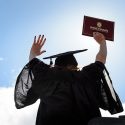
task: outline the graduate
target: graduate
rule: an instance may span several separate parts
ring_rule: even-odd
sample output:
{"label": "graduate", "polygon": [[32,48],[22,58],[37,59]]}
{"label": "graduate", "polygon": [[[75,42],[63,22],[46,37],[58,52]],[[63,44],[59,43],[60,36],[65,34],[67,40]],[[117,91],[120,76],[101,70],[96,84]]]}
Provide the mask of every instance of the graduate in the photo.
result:
{"label": "graduate", "polygon": [[[107,50],[106,41],[104,35],[98,32],[94,32],[93,37],[99,45],[99,51],[96,56],[94,62],[86,66],[79,70],[77,61],[73,55],[78,53],[86,51],[87,49],[72,51],[67,52],[47,57],[44,57],[44,59],[50,59],[51,61],[50,65],[46,64],[42,61],[36,57],[46,52],[42,48],[46,40],[44,36],[39,35],[37,39],[35,35],[33,44],[30,52],[29,61],[24,67],[18,76],[16,81],[14,97],[15,101],[15,105],[18,110],[22,108],[30,105],[34,103],[40,98],[40,102],[37,115],[36,121],[36,125],[87,125],[90,120],[97,117],[101,117],[101,114],[99,108],[106,110],[108,110],[111,114],[115,114],[124,111],[120,100],[112,85],[112,81],[107,70],[105,66],[107,54]],[[54,66],[52,66],[52,59],[55,58]]]}

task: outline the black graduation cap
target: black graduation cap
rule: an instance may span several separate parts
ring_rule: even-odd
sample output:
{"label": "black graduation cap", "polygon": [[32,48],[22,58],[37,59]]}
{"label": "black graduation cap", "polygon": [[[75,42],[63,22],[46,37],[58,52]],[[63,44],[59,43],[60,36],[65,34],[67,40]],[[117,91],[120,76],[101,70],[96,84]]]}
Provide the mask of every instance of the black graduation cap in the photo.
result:
{"label": "black graduation cap", "polygon": [[52,65],[52,58],[56,58],[55,63],[55,65],[64,66],[68,65],[66,64],[70,64],[77,65],[78,64],[74,56],[72,55],[74,54],[86,51],[89,49],[84,49],[82,50],[69,51],[67,52],[61,53],[54,55],[42,58],[45,59],[50,59],[50,65]]}

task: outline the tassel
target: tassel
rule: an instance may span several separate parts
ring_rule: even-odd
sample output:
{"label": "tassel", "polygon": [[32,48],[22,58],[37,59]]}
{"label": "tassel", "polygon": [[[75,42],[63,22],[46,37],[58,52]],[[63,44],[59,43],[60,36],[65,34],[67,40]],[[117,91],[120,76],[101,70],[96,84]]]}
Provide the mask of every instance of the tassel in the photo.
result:
{"label": "tassel", "polygon": [[52,58],[50,58],[50,66],[54,65],[53,64]]}

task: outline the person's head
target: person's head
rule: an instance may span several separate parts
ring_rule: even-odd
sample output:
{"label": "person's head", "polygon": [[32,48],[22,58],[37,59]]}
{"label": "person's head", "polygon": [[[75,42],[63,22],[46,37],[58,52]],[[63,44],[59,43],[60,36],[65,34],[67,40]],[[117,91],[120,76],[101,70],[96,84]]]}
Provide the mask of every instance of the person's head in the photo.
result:
{"label": "person's head", "polygon": [[50,59],[50,67],[52,64],[52,59],[55,58],[56,58],[55,61],[55,67],[59,67],[64,69],[68,68],[67,69],[75,70],[79,69],[77,67],[78,64],[74,56],[74,54],[82,52],[88,50],[86,49],[82,49],[84,50],[80,50],[70,51],[58,54],[43,58],[44,59]]}
{"label": "person's head", "polygon": [[55,66],[69,69],[74,70],[76,70],[78,65],[76,58],[72,55],[74,54],[70,54],[68,55],[64,55],[60,56],[55,59]]}

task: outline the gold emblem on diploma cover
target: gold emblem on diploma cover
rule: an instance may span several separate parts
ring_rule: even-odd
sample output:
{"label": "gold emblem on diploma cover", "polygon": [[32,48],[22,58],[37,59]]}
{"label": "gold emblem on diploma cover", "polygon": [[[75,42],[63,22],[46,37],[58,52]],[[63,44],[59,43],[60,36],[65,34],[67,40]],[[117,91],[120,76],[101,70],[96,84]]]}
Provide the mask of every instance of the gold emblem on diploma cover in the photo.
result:
{"label": "gold emblem on diploma cover", "polygon": [[91,36],[93,36],[93,32],[98,32],[103,33],[106,39],[112,41],[114,41],[114,24],[116,24],[112,21],[110,21],[106,20],[97,18],[86,16],[84,16],[83,26],[82,35]]}

